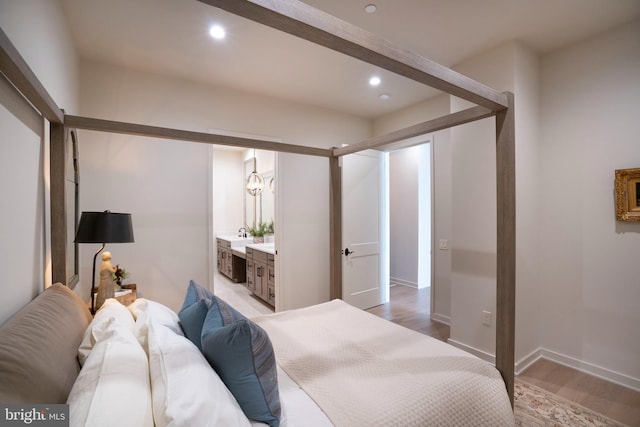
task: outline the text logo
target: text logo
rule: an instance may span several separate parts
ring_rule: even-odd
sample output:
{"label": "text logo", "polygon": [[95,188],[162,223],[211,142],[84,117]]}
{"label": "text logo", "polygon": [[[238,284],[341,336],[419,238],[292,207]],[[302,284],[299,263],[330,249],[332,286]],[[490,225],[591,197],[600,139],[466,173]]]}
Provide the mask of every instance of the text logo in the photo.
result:
{"label": "text logo", "polygon": [[65,404],[37,404],[33,405],[23,404],[0,404],[0,427],[11,426],[27,426],[50,427],[69,427],[69,406]]}

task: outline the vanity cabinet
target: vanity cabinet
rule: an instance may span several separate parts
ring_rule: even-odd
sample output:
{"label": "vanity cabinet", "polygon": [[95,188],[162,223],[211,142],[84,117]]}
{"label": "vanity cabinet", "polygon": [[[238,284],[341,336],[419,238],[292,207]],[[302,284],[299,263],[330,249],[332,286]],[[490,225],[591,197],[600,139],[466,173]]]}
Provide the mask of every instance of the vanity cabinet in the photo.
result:
{"label": "vanity cabinet", "polygon": [[234,255],[231,247],[231,243],[227,240],[217,238],[217,263],[218,271],[236,283],[240,283],[246,281],[245,270],[246,272],[245,260],[238,256]]}
{"label": "vanity cabinet", "polygon": [[246,280],[247,288],[255,295],[272,306],[275,306],[275,278],[274,255],[267,250],[263,251],[255,247],[246,246]]}
{"label": "vanity cabinet", "polygon": [[253,248],[245,247],[246,259],[246,286],[251,293],[255,293],[255,265],[253,252]]}
{"label": "vanity cabinet", "polygon": [[268,254],[267,270],[268,274],[267,287],[267,302],[271,305],[275,307],[275,271],[274,254]]}

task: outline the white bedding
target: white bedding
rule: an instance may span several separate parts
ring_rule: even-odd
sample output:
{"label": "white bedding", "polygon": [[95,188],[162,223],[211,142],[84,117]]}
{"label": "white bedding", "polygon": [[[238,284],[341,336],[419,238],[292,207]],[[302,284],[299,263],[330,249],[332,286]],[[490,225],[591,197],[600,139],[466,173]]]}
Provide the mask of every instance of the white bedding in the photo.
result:
{"label": "white bedding", "polygon": [[[513,426],[515,422],[504,384],[497,370],[487,363],[461,350],[432,338],[399,326],[353,307],[339,300],[307,308],[251,318],[268,332],[273,345],[278,364],[317,404],[335,426],[409,426],[440,425]],[[287,416],[287,425],[293,427],[294,416]]]}
{"label": "white bedding", "polygon": [[[282,414],[280,427],[333,427],[332,423],[320,408],[279,366],[278,369],[278,384],[281,406],[282,404]],[[253,422],[250,424],[255,427],[262,426],[267,426],[265,423]]]}
{"label": "white bedding", "polygon": [[[280,427],[379,426],[514,426],[514,420],[504,384],[497,370],[487,363],[461,350],[424,335],[399,326],[337,300],[307,308],[251,318],[268,332],[276,356],[279,394],[282,411]],[[108,342],[95,333],[103,316],[110,323],[118,321],[124,324],[121,329],[132,336],[130,345],[143,356],[147,395],[153,400],[153,415],[156,425],[190,425],[197,420],[198,425],[218,425],[222,416],[233,420],[230,425],[266,425],[248,420],[229,391],[192,342],[183,336],[175,313],[157,303],[139,299],[127,309],[111,306],[130,312],[136,320],[111,315],[107,306],[97,313],[86,333],[96,338],[79,347],[100,363],[102,354],[95,349]],[[106,412],[99,417],[107,422],[115,415],[104,405]],[[78,379],[93,375],[84,367]],[[208,389],[208,382],[215,383],[216,393]],[[194,357],[186,357],[187,349]],[[72,411],[80,408],[75,402]]]}

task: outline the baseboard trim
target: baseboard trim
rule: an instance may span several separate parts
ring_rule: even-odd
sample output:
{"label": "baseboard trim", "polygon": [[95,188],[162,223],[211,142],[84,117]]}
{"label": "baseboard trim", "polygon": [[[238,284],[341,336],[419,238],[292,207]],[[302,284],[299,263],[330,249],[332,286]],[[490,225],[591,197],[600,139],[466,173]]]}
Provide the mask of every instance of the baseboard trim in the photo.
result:
{"label": "baseboard trim", "polygon": [[449,338],[447,342],[452,345],[458,348],[474,355],[490,363],[495,366],[495,356],[483,350],[478,349],[450,338]]}
{"label": "baseboard trim", "polygon": [[516,374],[523,372],[529,366],[539,359],[543,358],[551,361],[577,370],[619,385],[632,389],[636,391],[640,391],[640,379],[616,372],[606,368],[565,355],[543,348],[538,349],[519,360],[516,364]]}
{"label": "baseboard trim", "polygon": [[389,282],[390,280],[390,285],[400,285],[418,289],[418,284],[416,283],[397,278],[391,277],[390,276]]}
{"label": "baseboard trim", "polygon": [[451,320],[450,316],[446,316],[436,313],[432,313],[430,317],[432,319],[431,320],[439,322],[449,326],[451,325]]}
{"label": "baseboard trim", "polygon": [[541,352],[541,348],[538,348],[526,356],[515,362],[514,371],[515,369],[515,375],[519,375],[521,373],[537,361],[542,357]]}
{"label": "baseboard trim", "polygon": [[[543,348],[539,348],[515,362],[515,374],[518,375],[539,359],[543,358],[605,380],[640,392],[640,379],[616,372],[609,369],[549,350]],[[450,338],[447,342],[484,360],[495,365],[495,356],[484,351],[460,342]]]}

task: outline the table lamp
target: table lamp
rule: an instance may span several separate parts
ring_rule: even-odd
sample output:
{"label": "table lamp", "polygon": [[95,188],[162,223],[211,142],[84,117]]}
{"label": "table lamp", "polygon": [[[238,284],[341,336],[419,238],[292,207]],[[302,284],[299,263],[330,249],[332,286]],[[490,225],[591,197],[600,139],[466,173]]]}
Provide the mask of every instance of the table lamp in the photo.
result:
{"label": "table lamp", "polygon": [[131,214],[125,213],[113,213],[109,211],[102,212],[82,212],[75,238],[75,243],[100,243],[101,246],[94,256],[93,261],[91,295],[91,313],[95,314],[94,300],[96,259],[107,243],[130,243],[134,242],[134,238],[131,218]]}

